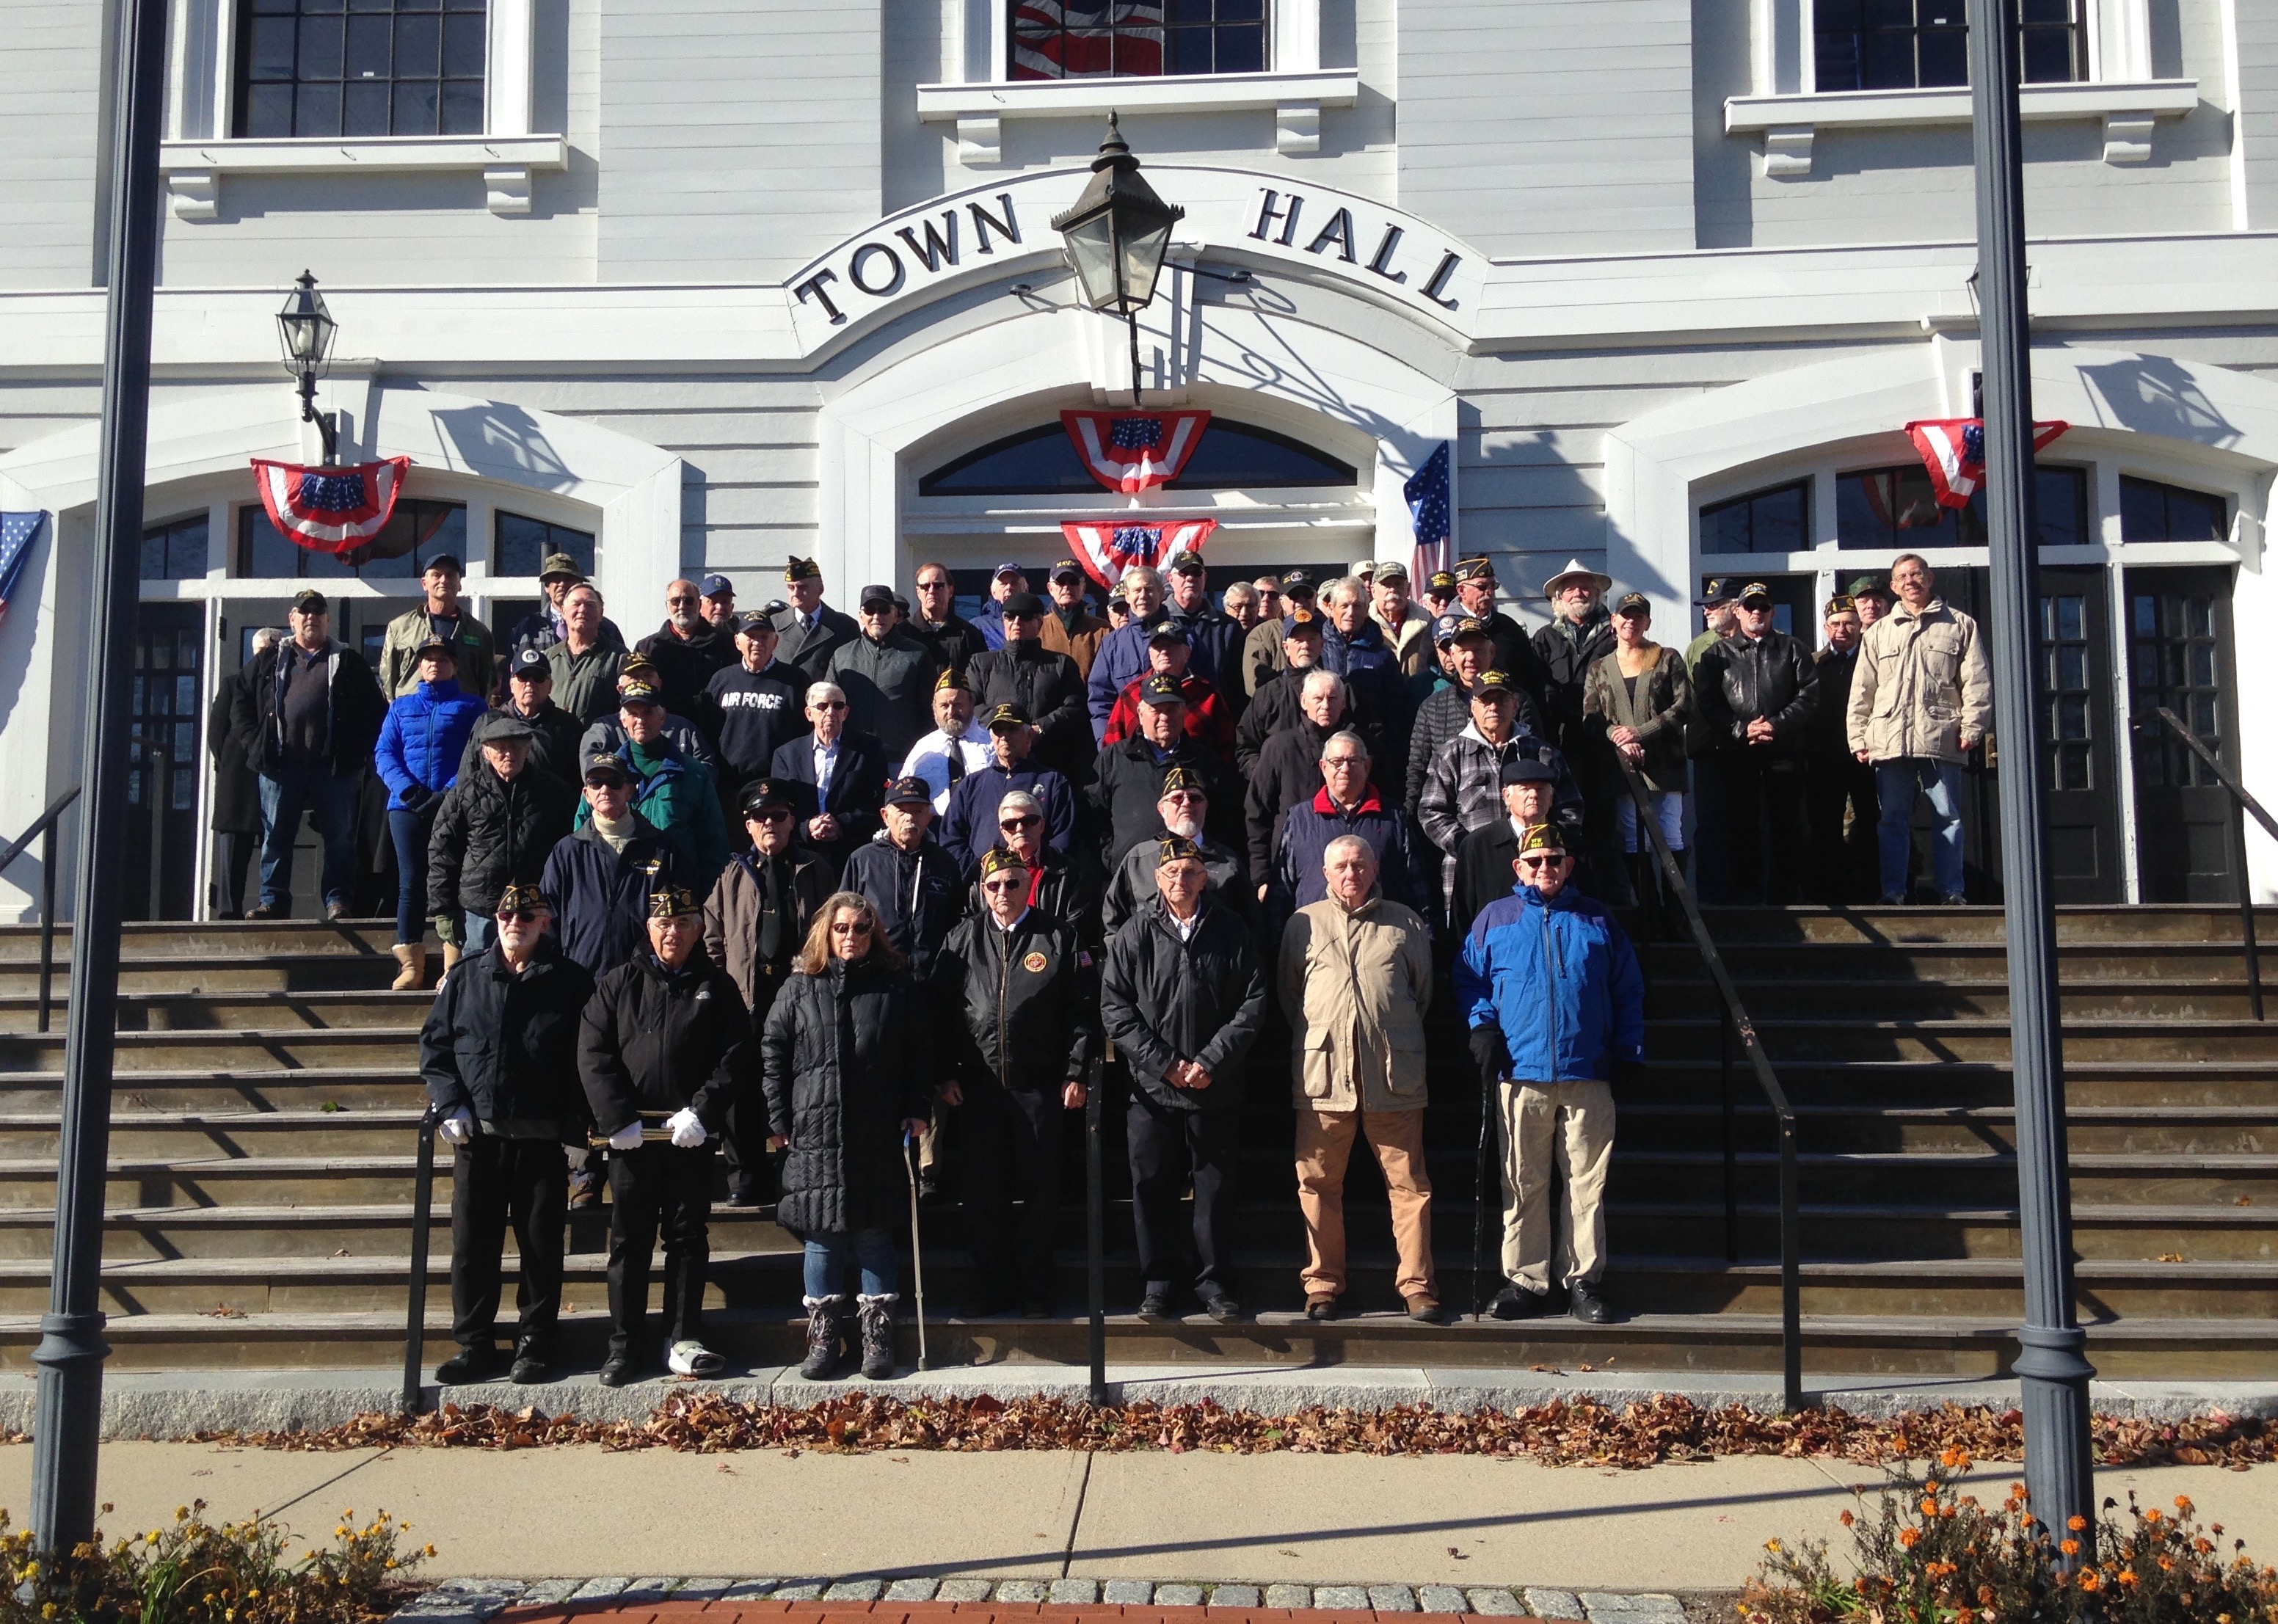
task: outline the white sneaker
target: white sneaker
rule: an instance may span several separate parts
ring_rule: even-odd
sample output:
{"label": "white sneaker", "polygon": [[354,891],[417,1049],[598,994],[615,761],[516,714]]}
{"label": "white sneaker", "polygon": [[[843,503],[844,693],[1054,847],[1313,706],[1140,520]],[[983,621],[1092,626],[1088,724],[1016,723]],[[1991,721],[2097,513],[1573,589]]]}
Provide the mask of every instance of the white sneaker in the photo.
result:
{"label": "white sneaker", "polygon": [[679,1376],[707,1376],[719,1374],[726,1367],[723,1356],[709,1350],[698,1341],[688,1339],[675,1343],[668,1354],[668,1368],[671,1373]]}

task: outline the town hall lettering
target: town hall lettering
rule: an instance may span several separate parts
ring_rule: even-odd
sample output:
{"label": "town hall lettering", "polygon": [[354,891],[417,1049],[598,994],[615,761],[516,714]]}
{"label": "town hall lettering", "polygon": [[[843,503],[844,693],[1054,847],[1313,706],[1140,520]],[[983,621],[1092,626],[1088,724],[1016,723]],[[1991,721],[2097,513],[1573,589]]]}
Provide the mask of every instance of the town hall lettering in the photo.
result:
{"label": "town hall lettering", "polygon": [[[929,276],[959,265],[960,255],[959,210],[950,208],[893,232],[907,251],[907,260],[891,240],[870,239],[855,246],[846,263],[846,280],[865,295],[882,299],[893,297],[906,285],[912,266],[921,266]],[[1001,213],[992,213],[981,200],[968,200],[963,207],[971,222],[970,246],[976,255],[994,255],[992,234],[1017,246],[1021,243],[1014,198],[1009,192],[996,194]],[[825,268],[793,285],[792,293],[801,304],[815,301],[828,316],[831,325],[841,325],[849,319],[829,292],[828,285],[840,280],[837,271]]]}
{"label": "town hall lettering", "polygon": [[[1271,187],[1259,187],[1260,205],[1255,225],[1248,233],[1250,239],[1283,248],[1297,248],[1304,196],[1296,192],[1284,194]],[[1303,246],[1302,252],[1322,256],[1334,249],[1336,258],[1347,264],[1359,263],[1358,237],[1351,208],[1340,205]],[[1366,263],[1366,270],[1395,284],[1407,284],[1408,273],[1395,267],[1404,230],[1399,225],[1387,224]],[[1422,296],[1448,309],[1456,309],[1456,300],[1442,296],[1463,257],[1454,250],[1445,250],[1420,291]]]}

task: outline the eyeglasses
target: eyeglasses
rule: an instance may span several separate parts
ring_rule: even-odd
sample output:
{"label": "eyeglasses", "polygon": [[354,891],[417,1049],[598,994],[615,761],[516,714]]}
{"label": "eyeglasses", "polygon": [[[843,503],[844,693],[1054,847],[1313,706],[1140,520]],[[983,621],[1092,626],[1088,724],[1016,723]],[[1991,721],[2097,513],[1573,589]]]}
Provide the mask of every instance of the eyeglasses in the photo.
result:
{"label": "eyeglasses", "polygon": [[1361,758],[1345,757],[1334,758],[1323,757],[1321,760],[1324,766],[1331,770],[1357,769],[1365,764]]}
{"label": "eyeglasses", "polygon": [[747,820],[768,825],[790,821],[793,814],[786,808],[773,807],[745,813]]}
{"label": "eyeglasses", "polygon": [[843,711],[848,709],[848,702],[842,700],[829,700],[813,703],[810,708],[829,711]]}
{"label": "eyeglasses", "polygon": [[516,922],[524,924],[531,923],[541,918],[539,911],[528,909],[520,909],[512,911],[501,911],[494,916],[498,923]]}
{"label": "eyeglasses", "polygon": [[982,888],[987,893],[998,894],[1025,889],[1027,886],[1026,878],[1016,880],[991,880],[983,881]]}
{"label": "eyeglasses", "polygon": [[921,580],[916,584],[921,592],[951,589],[952,583],[944,577],[932,580]]}
{"label": "eyeglasses", "polygon": [[861,936],[870,934],[872,927],[868,919],[859,919],[852,922],[833,922],[829,927],[830,933],[835,935]]}
{"label": "eyeglasses", "polygon": [[1202,802],[1205,797],[1202,792],[1181,789],[1166,793],[1160,799],[1176,804],[1193,804]]}
{"label": "eyeglasses", "polygon": [[1532,870],[1554,866],[1565,859],[1560,855],[1542,855],[1519,858],[1517,862],[1521,868]]}
{"label": "eyeglasses", "polygon": [[699,600],[695,595],[669,595],[667,599],[669,606],[685,606],[697,604]]}
{"label": "eyeglasses", "polygon": [[1038,815],[1029,814],[1000,820],[999,829],[1015,831],[1036,827],[1042,820]]}

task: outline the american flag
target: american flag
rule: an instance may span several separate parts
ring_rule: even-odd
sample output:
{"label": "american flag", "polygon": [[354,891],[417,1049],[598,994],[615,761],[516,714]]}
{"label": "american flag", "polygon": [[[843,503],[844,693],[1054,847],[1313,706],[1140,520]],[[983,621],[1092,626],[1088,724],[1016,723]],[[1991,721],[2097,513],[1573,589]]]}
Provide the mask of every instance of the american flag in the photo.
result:
{"label": "american flag", "polygon": [[1403,487],[1412,516],[1415,546],[1411,580],[1426,581],[1433,573],[1449,568],[1452,553],[1452,527],[1449,443],[1443,440]]}
{"label": "american flag", "polygon": [[27,512],[0,513],[0,618],[4,618],[29,560],[32,545],[48,516],[44,509]]}
{"label": "american flag", "polygon": [[1160,75],[1165,72],[1164,0],[1014,0],[1012,19],[1012,77],[1016,80]]}
{"label": "american flag", "polygon": [[[1965,507],[1985,476],[1984,428],[1982,418],[1915,421],[1904,425],[1927,469],[1938,504],[1950,507]],[[2045,421],[2033,424],[2033,450],[2036,454],[2064,432],[2069,425],[2060,421]]]}

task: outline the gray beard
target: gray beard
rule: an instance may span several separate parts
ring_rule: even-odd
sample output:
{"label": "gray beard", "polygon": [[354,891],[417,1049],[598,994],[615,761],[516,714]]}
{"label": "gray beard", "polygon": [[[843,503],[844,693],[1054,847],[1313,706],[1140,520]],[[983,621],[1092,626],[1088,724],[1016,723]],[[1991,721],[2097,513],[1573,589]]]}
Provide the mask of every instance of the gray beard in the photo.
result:
{"label": "gray beard", "polygon": [[1189,818],[1166,822],[1166,827],[1172,833],[1189,841],[1199,842],[1201,826],[1199,822]]}

